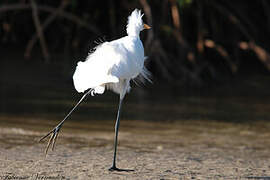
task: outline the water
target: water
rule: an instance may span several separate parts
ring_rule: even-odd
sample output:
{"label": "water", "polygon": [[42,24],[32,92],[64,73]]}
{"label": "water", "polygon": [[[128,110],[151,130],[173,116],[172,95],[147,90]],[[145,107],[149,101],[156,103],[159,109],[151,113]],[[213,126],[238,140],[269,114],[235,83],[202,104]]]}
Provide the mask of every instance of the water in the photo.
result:
{"label": "water", "polygon": [[[139,142],[138,144],[147,144],[147,147],[172,146],[183,146],[192,143],[202,143],[205,139],[219,137],[222,139],[214,140],[211,143],[222,145],[226,139],[234,138],[238,138],[240,142],[247,145],[252,138],[255,141],[269,141],[265,138],[270,136],[268,132],[270,126],[269,115],[270,110],[269,99],[265,96],[266,92],[262,89],[258,90],[258,85],[248,83],[249,92],[245,92],[241,85],[225,86],[216,89],[212,92],[202,90],[197,92],[187,93],[175,88],[167,88],[167,85],[161,85],[157,84],[134,88],[126,97],[123,107],[123,113],[121,117],[120,133],[125,135],[121,138],[126,146],[135,146],[129,141],[132,139]],[[40,137],[56,125],[73,106],[80,97],[68,84],[65,88],[54,85],[48,85],[38,89],[33,85],[9,84],[2,89],[0,120],[1,136],[1,144],[6,144],[7,146],[18,145],[31,145]],[[115,121],[118,103],[118,96],[110,92],[106,92],[103,96],[89,97],[73,114],[64,124],[62,133],[64,138],[63,143],[69,143],[69,141],[80,146],[84,146],[85,142],[94,146],[105,146],[111,143],[113,137]],[[184,138],[188,139],[179,141],[178,138]]]}

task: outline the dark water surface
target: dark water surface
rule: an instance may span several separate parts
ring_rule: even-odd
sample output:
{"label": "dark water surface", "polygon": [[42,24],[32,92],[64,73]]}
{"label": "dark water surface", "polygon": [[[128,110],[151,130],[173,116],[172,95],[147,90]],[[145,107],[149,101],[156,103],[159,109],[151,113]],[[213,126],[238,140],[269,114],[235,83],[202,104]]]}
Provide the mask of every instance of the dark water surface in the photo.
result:
{"label": "dark water surface", "polygon": [[[242,144],[249,143],[250,138],[256,140],[269,142],[269,138],[270,116],[270,109],[268,92],[263,85],[257,82],[255,78],[251,84],[249,81],[219,87],[214,90],[198,90],[191,93],[175,88],[169,88],[166,84],[162,85],[157,83],[153,85],[148,84],[144,87],[134,87],[131,92],[125,99],[121,121],[120,129],[120,133],[127,133],[126,137],[126,141],[132,140],[132,135],[139,136],[143,134],[148,136],[153,134],[148,143],[158,146],[163,143],[172,146],[180,146],[186,144],[176,139],[184,137],[195,142],[203,136],[211,138],[216,135],[237,139],[238,137]],[[75,92],[70,82],[61,84],[53,83],[52,84],[46,81],[32,83],[28,82],[16,82],[10,83],[3,78],[1,92],[0,127],[2,130],[1,143],[8,144],[32,144],[31,138],[38,138],[56,125],[74,105],[81,95]],[[106,140],[111,141],[113,137],[114,125],[118,103],[118,95],[107,91],[105,94],[93,97],[89,97],[73,114],[66,122],[63,127],[63,134],[68,138],[65,140],[76,141],[80,143],[86,141],[78,137],[89,138],[93,134],[101,134],[100,140],[96,137],[91,143],[91,138],[87,143],[98,146],[107,144]],[[5,134],[11,135],[12,133],[22,135],[19,140],[11,136],[6,138]],[[218,142],[213,138],[213,143],[219,143],[222,145],[223,142]],[[270,80],[265,77],[264,82]],[[242,140],[243,136],[247,139]],[[106,136],[105,141],[103,136]]]}

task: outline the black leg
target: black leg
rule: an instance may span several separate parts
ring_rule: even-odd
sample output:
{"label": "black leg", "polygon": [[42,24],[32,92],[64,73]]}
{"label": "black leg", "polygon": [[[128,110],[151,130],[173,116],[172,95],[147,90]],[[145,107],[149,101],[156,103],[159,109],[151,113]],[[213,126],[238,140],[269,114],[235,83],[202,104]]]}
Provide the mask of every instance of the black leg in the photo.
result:
{"label": "black leg", "polygon": [[117,151],[118,137],[118,133],[120,120],[120,116],[122,105],[123,98],[121,99],[120,97],[120,100],[118,110],[117,117],[115,125],[115,131],[114,146],[114,154],[112,167],[108,170],[112,171],[117,170],[115,171],[119,171],[121,170],[117,168],[116,165],[116,155]]}
{"label": "black leg", "polygon": [[47,154],[48,150],[51,145],[52,145],[52,150],[54,150],[56,140],[58,136],[60,130],[62,126],[65,121],[71,114],[79,105],[83,100],[86,96],[92,92],[92,89],[89,89],[82,97],[79,101],[66,116],[58,125],[47,134],[40,139],[39,142],[40,142],[44,139],[48,137],[50,134],[51,136],[48,142],[47,146],[45,150],[45,157]]}

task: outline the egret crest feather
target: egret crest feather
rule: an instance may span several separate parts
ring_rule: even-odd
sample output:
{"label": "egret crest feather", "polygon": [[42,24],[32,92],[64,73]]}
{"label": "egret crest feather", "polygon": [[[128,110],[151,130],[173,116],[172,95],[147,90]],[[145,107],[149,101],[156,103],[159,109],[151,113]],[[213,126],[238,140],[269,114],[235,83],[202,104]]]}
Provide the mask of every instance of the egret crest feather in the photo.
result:
{"label": "egret crest feather", "polygon": [[141,11],[137,9],[135,9],[128,18],[127,30],[127,34],[130,36],[138,36],[141,30],[142,31],[144,29],[143,25],[143,21],[142,18],[144,14],[141,14]]}

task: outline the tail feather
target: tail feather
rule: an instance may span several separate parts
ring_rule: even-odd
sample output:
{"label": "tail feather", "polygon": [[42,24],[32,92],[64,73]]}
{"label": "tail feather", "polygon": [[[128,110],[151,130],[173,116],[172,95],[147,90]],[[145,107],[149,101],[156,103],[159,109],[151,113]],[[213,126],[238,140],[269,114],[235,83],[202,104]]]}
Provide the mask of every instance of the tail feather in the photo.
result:
{"label": "tail feather", "polygon": [[150,71],[144,66],[142,71],[141,74],[145,80],[146,79],[148,82],[152,83],[151,76],[152,78],[152,75]]}
{"label": "tail feather", "polygon": [[146,67],[143,67],[143,69],[141,73],[134,79],[133,80],[133,81],[137,86],[144,85],[146,81],[151,82],[149,83],[153,83],[151,79],[152,75],[151,72],[146,69]]}
{"label": "tail feather", "polygon": [[[146,80],[151,83],[152,83],[151,76],[152,78],[152,75],[150,71],[144,66],[143,67],[143,68],[141,72],[137,77],[138,78],[136,78],[132,80],[136,83],[134,84],[137,84],[138,86],[139,82],[145,84],[145,80]],[[149,57],[145,56],[144,59],[144,61]]]}

